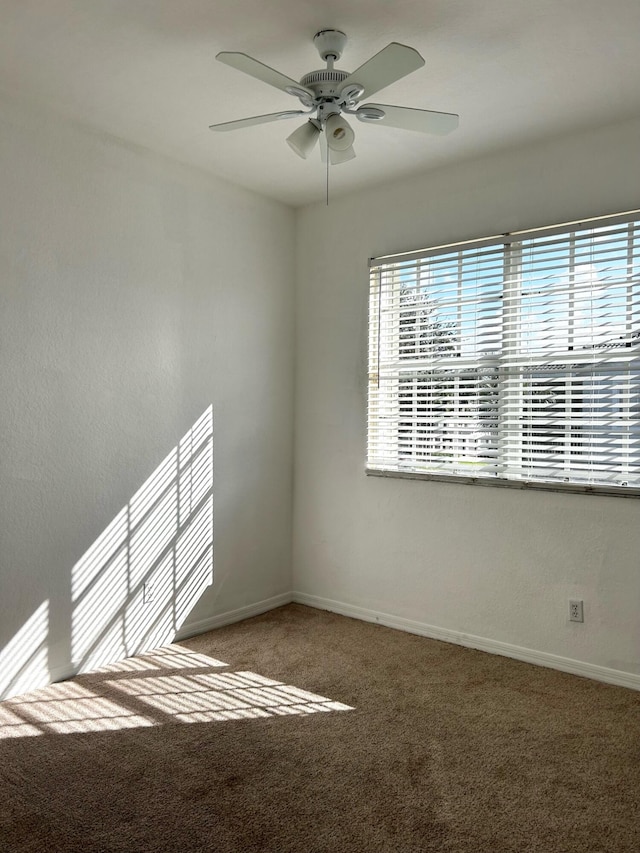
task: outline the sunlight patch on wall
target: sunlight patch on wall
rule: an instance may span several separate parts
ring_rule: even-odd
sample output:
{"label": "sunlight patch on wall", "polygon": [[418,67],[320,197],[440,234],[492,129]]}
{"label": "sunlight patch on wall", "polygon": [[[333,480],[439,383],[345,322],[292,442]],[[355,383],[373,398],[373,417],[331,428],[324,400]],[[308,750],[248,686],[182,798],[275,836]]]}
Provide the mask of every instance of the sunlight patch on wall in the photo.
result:
{"label": "sunlight patch on wall", "polygon": [[156,469],[72,569],[73,622],[72,635],[72,664],[82,671],[170,642],[207,586],[213,582],[213,414],[210,406]]}
{"label": "sunlight patch on wall", "polygon": [[0,652],[0,699],[35,689],[49,682],[50,678],[48,664],[47,640],[48,636],[48,601],[44,601]]}

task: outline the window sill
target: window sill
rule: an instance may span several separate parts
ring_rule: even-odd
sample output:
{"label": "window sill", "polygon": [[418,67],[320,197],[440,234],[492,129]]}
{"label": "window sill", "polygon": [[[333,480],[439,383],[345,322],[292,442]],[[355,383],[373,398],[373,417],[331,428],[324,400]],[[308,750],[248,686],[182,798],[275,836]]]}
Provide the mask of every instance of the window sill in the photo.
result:
{"label": "window sill", "polygon": [[366,468],[365,472],[366,476],[418,480],[426,480],[444,483],[485,486],[503,488],[510,488],[524,490],[547,491],[559,493],[569,493],[627,498],[640,498],[640,489],[635,488],[595,485],[594,486],[569,483],[564,484],[546,481],[510,480],[494,477],[470,477],[454,475],[425,473],[414,471],[403,471]]}

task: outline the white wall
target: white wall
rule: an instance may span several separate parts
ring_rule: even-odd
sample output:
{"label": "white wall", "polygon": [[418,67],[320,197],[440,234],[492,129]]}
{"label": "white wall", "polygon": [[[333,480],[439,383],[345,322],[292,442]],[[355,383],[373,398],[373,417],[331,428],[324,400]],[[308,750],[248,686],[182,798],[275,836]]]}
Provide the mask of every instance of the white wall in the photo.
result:
{"label": "white wall", "polygon": [[[15,679],[7,669],[24,667],[22,689],[61,675],[78,664],[72,653],[75,607],[72,603],[72,573],[98,538],[207,407],[214,406],[215,585],[199,585],[186,625],[289,591],[292,493],[294,215],[292,210],[204,174],[4,100],[0,124],[0,650],[9,648],[0,665],[7,692],[15,692]],[[117,608],[124,590],[106,585],[101,594],[104,607]],[[122,642],[114,633],[112,658],[123,654]],[[92,630],[90,612],[84,629]]]}
{"label": "white wall", "polygon": [[[294,590],[311,595],[632,673],[640,673],[639,501],[365,477],[367,260],[369,256],[638,207],[640,176],[640,123],[631,123],[485,159],[298,212],[296,237],[292,210],[178,164],[3,99],[0,123],[0,589],[0,696],[32,687],[84,665],[73,652],[80,602],[92,601],[119,616],[110,635],[101,612],[84,609],[84,625],[110,642],[99,650],[105,659],[136,651],[123,641],[137,612],[124,605],[141,590],[100,586],[100,578],[113,575],[108,539],[151,476],[210,405],[214,414],[215,584],[198,583],[182,630],[291,590],[294,251],[298,266],[295,441]],[[580,627],[566,621],[566,598],[584,598],[586,622]]]}
{"label": "white wall", "polygon": [[[457,632],[636,674],[640,673],[640,504],[639,500],[367,477],[364,473],[366,436],[367,258],[374,256],[637,208],[640,204],[640,122],[632,122],[470,162],[413,179],[301,210],[298,219],[298,258],[294,526],[294,589],[301,593]],[[585,599],[585,622],[582,626],[567,622],[567,598]]]}

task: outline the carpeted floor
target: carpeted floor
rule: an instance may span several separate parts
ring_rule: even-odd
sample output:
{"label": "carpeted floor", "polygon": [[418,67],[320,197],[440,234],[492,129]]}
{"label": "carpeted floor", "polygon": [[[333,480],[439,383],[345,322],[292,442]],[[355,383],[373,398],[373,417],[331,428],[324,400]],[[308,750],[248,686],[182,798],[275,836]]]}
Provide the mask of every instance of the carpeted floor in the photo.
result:
{"label": "carpeted floor", "polygon": [[0,704],[0,852],[5,853],[214,853],[321,853],[368,851],[485,853],[637,853],[640,849],[640,694],[626,690],[291,604],[256,618]]}

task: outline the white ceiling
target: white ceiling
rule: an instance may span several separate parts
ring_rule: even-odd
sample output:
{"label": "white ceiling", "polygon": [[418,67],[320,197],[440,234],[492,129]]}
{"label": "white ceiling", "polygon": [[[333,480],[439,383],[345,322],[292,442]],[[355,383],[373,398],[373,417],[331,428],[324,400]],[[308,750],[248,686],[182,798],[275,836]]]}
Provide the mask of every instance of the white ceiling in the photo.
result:
{"label": "white ceiling", "polygon": [[350,39],[338,67],[351,71],[392,40],[416,47],[426,60],[425,67],[375,95],[374,101],[460,113],[460,128],[448,137],[438,137],[355,123],[357,159],[331,170],[332,193],[336,195],[503,148],[640,115],[640,0],[289,0],[0,0],[0,89],[100,130],[210,171],[296,207],[323,198],[326,176],[318,155],[303,162],[283,142],[298,122],[278,122],[223,134],[209,132],[208,124],[298,107],[298,100],[214,60],[220,50],[245,52],[295,79],[323,65],[311,40],[316,30],[332,27],[345,31]]}

